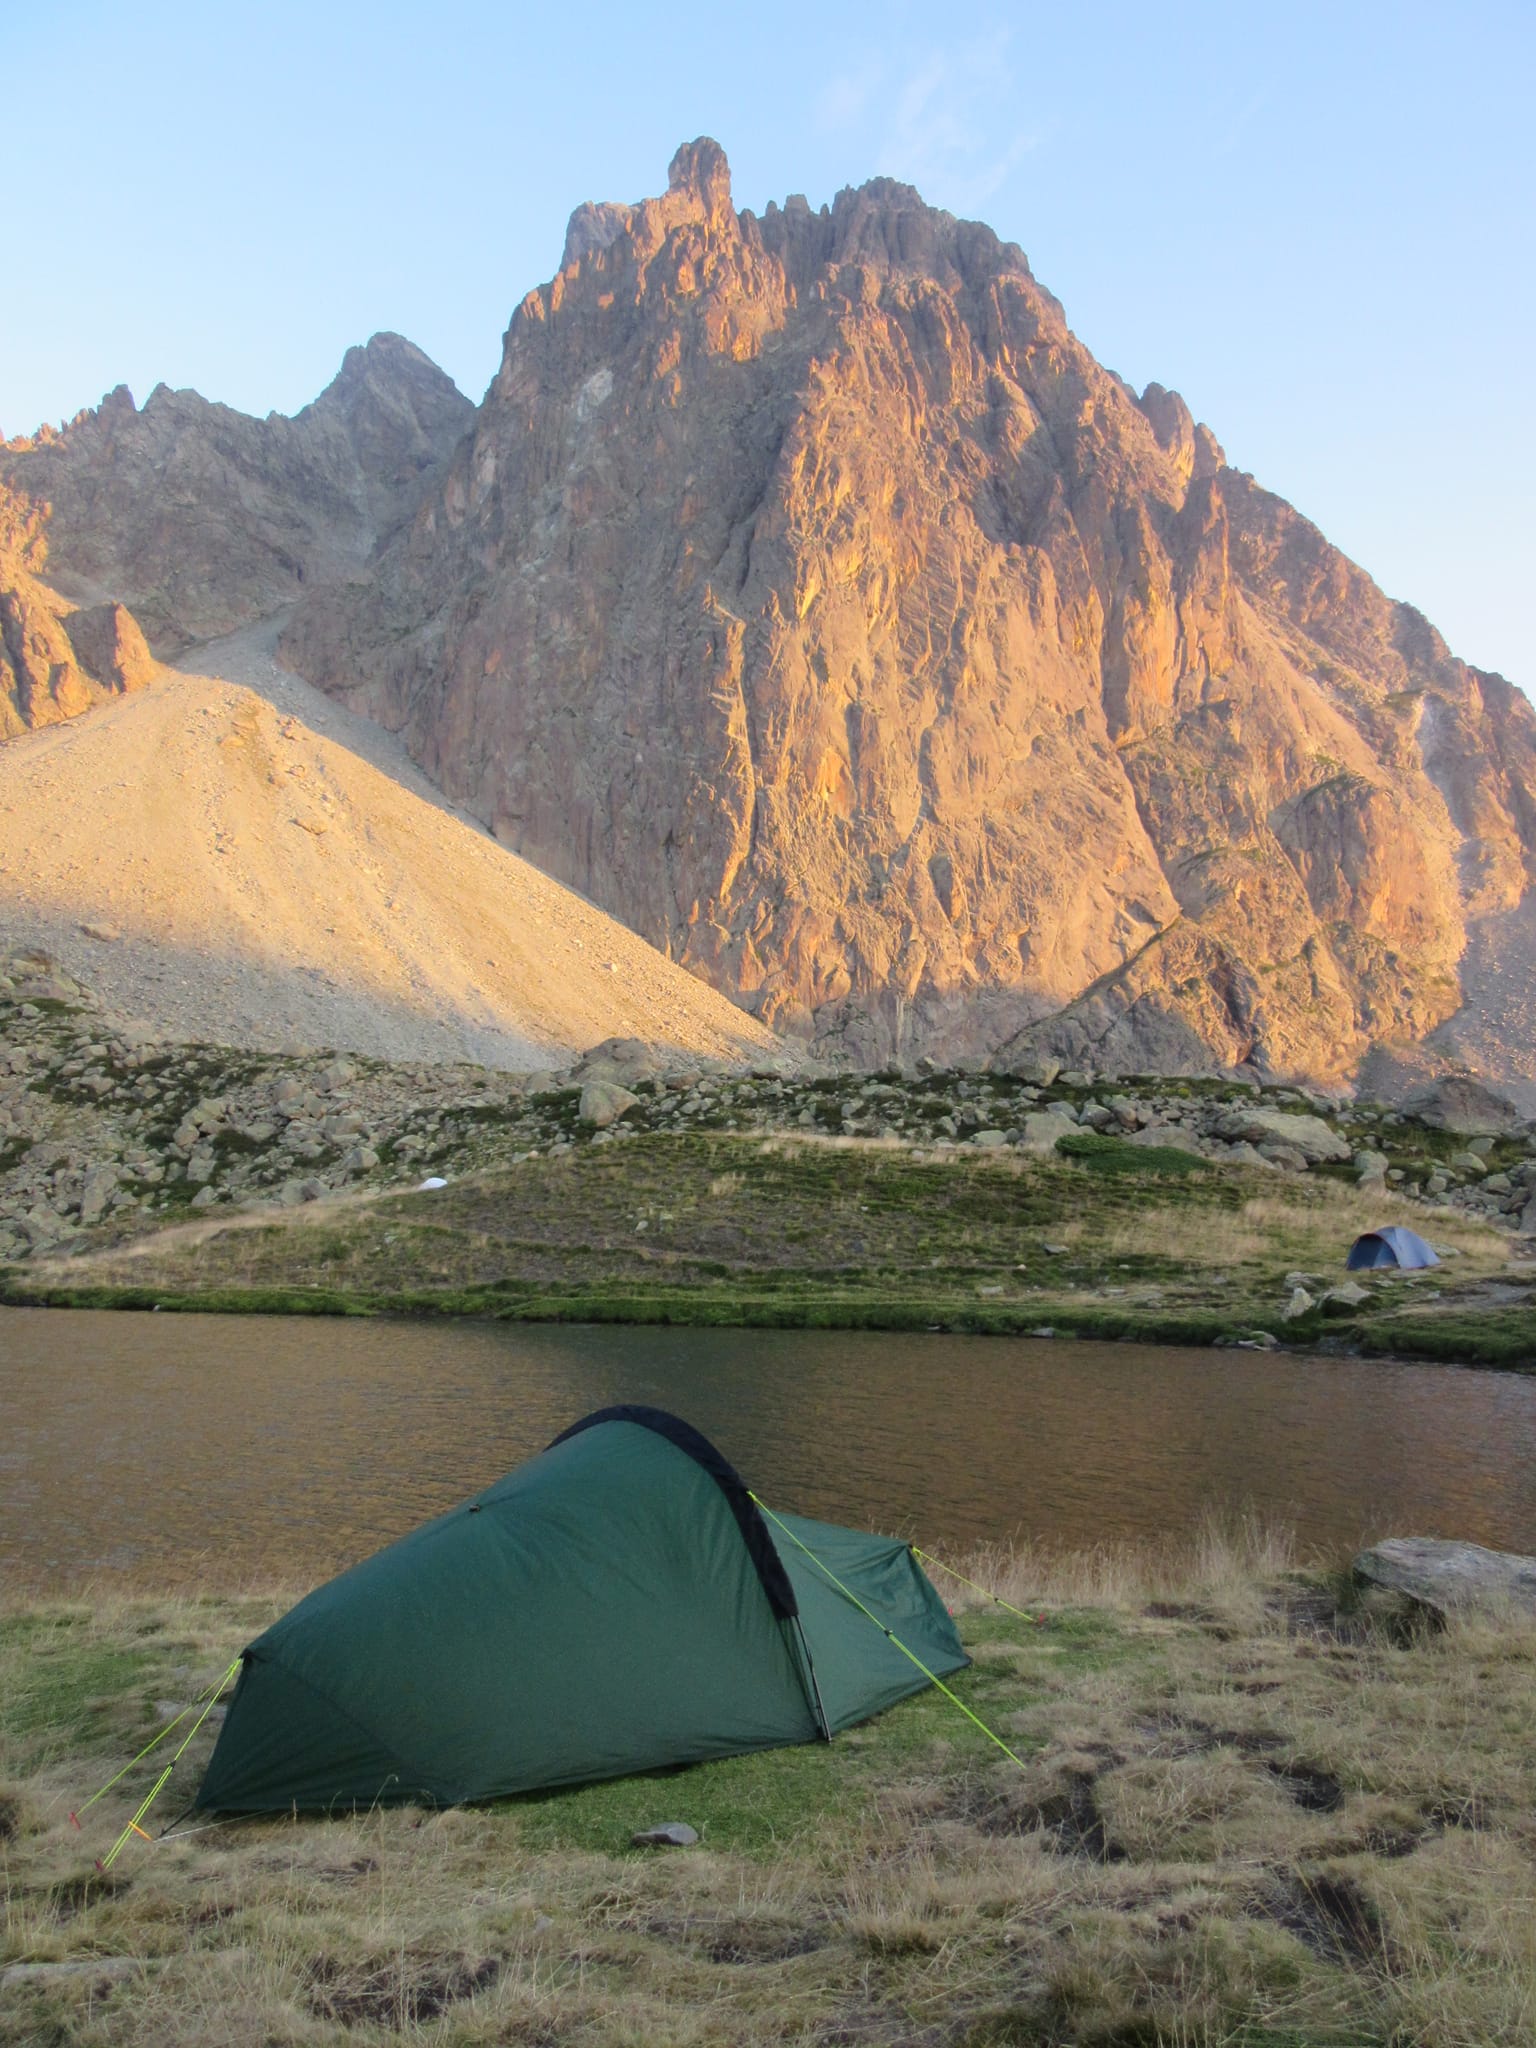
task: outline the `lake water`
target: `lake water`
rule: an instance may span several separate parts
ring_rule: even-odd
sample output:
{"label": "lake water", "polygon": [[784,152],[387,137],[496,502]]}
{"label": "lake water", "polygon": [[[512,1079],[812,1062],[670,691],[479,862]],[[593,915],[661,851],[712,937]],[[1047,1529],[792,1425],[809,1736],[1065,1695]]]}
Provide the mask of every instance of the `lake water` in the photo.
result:
{"label": "lake water", "polygon": [[539,1449],[584,1412],[622,1401],[670,1408],[704,1430],[771,1503],[932,1543],[1034,1537],[1067,1547],[1192,1528],[1206,1510],[1250,1506],[1294,1524],[1303,1542],[1339,1548],[1395,1529],[1536,1551],[1536,1377],[1431,1366],[1129,1345],[929,1335],[715,1331],[0,1310],[0,1575],[55,1586],[90,1577],[230,1583],[314,1579],[447,1508]]}

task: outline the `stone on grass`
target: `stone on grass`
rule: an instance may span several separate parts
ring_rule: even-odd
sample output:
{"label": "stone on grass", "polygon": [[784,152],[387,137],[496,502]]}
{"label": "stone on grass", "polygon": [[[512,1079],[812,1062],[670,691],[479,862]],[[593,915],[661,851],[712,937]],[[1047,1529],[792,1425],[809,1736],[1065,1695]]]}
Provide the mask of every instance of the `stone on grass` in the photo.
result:
{"label": "stone on grass", "polygon": [[1293,1289],[1284,1311],[1284,1316],[1287,1321],[1297,1319],[1309,1313],[1315,1305],[1312,1295],[1304,1287],[1298,1286]]}
{"label": "stone on grass", "polygon": [[58,1962],[13,1964],[0,1970],[0,1987],[33,1983],[42,1986],[55,1982],[84,1978],[96,1982],[118,1981],[141,1973],[146,1966],[141,1959],[120,1957],[96,1957],[86,1959]]}
{"label": "stone on grass", "polygon": [[1280,1169],[1293,1172],[1306,1172],[1309,1163],[1306,1155],[1297,1147],[1276,1141],[1262,1143],[1258,1148],[1261,1157]]}
{"label": "stone on grass", "polygon": [[1536,1619],[1536,1556],[1491,1550],[1470,1543],[1430,1538],[1390,1538],[1356,1555],[1353,1567],[1356,1578],[1402,1594],[1440,1613],[1479,1607],[1515,1611]]}
{"label": "stone on grass", "polygon": [[699,1833],[687,1824],[680,1822],[668,1822],[634,1833],[631,1837],[632,1846],[693,1846],[699,1841]]}

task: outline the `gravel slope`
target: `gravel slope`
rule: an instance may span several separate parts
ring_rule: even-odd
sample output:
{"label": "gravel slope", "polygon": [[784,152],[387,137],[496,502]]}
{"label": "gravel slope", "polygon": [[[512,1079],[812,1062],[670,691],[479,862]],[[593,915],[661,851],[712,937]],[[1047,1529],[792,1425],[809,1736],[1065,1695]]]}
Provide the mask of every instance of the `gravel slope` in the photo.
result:
{"label": "gravel slope", "polygon": [[104,1004],[166,1036],[288,1050],[332,1046],[396,1060],[465,1060],[513,1070],[556,1066],[615,1034],[708,1055],[747,1057],[776,1043],[762,1027],[612,919],[502,847],[444,801],[381,728],[344,713],[274,661],[277,620],[200,649],[143,694],[0,748],[0,933],[9,945],[40,944],[98,992]]}

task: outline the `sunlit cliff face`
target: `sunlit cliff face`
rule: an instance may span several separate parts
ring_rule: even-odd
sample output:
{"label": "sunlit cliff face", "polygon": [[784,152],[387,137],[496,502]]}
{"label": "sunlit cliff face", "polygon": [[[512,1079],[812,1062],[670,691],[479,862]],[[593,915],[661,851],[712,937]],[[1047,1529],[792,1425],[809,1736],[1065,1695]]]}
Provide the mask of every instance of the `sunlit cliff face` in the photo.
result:
{"label": "sunlit cliff face", "polygon": [[662,197],[576,210],[559,273],[517,307],[487,400],[403,521],[304,598],[283,645],[303,673],[399,730],[431,773],[513,845],[778,1027],[865,1054],[989,1049],[1012,1038],[1125,1068],[1245,1061],[1324,1078],[1345,1074],[1370,1044],[1418,1038],[1456,1009],[1467,924],[1518,902],[1536,863],[1536,716],[1507,685],[1455,661],[1420,615],[1390,601],[1294,511],[1235,469],[1173,391],[1134,393],[1079,345],[1018,249],[881,179],[814,213],[804,201],[738,213],[721,150],[705,139],[679,150]]}

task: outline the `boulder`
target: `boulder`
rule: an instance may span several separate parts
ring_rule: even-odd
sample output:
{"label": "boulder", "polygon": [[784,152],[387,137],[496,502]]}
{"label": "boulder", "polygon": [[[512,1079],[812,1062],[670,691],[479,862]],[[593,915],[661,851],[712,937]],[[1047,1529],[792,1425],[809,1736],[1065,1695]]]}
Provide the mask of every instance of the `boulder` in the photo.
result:
{"label": "boulder", "polygon": [[1419,1537],[1390,1538],[1356,1555],[1353,1567],[1356,1578],[1402,1594],[1439,1613],[1482,1607],[1515,1611],[1536,1619],[1536,1557],[1487,1549],[1471,1543]]}
{"label": "boulder", "polygon": [[581,1119],[601,1129],[613,1124],[638,1102],[639,1098],[630,1090],[613,1080],[594,1079],[586,1082],[582,1088],[578,1112]]}
{"label": "boulder", "polygon": [[1051,1085],[1061,1072],[1061,1063],[1056,1060],[1019,1052],[1010,1053],[1005,1050],[992,1061],[992,1070],[1038,1088]]}
{"label": "boulder", "polygon": [[1261,1144],[1258,1148],[1261,1157],[1274,1166],[1290,1172],[1305,1172],[1309,1164],[1307,1156],[1297,1148],[1288,1144],[1272,1141]]}
{"label": "boulder", "polygon": [[0,1970],[0,1986],[20,1986],[32,1984],[42,1988],[68,1981],[84,1981],[104,1985],[124,1980],[143,1973],[147,1967],[145,1962],[136,1958],[104,1956],[57,1962],[14,1963]]}
{"label": "boulder", "polygon": [[1352,1157],[1350,1143],[1320,1117],[1242,1106],[1223,1117],[1217,1127],[1221,1136],[1249,1142],[1259,1147],[1281,1146],[1301,1155],[1306,1164],[1348,1162]]}
{"label": "boulder", "polygon": [[1060,1138],[1076,1134],[1080,1128],[1074,1118],[1054,1109],[1027,1113],[1022,1122],[1021,1148],[1028,1152],[1042,1157],[1053,1153]]}
{"label": "boulder", "polygon": [[80,1204],[80,1220],[83,1227],[90,1228],[100,1221],[119,1184],[119,1174],[115,1167],[104,1165],[91,1169],[86,1176]]}
{"label": "boulder", "polygon": [[1127,1133],[1122,1142],[1139,1147],[1173,1149],[1196,1155],[1203,1155],[1203,1147],[1195,1134],[1180,1125],[1154,1125]]}
{"label": "boulder", "polygon": [[661,1078],[666,1065],[660,1054],[642,1039],[612,1037],[589,1049],[571,1070],[570,1081],[581,1084],[591,1081],[621,1082]]}
{"label": "boulder", "polygon": [[1412,1093],[1403,1104],[1404,1112],[1426,1125],[1464,1136],[1497,1136],[1513,1129],[1520,1121],[1518,1110],[1508,1098],[1469,1076],[1449,1074]]}

